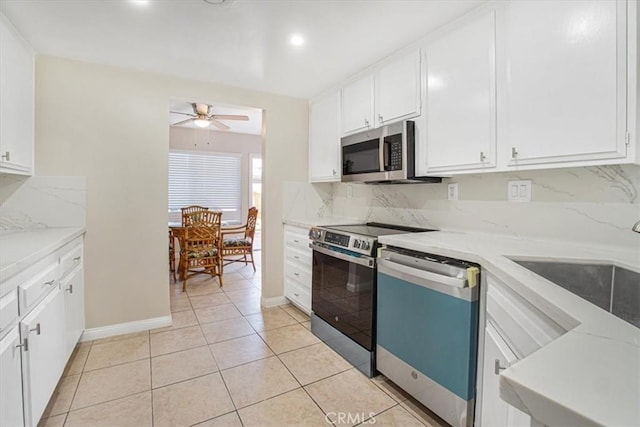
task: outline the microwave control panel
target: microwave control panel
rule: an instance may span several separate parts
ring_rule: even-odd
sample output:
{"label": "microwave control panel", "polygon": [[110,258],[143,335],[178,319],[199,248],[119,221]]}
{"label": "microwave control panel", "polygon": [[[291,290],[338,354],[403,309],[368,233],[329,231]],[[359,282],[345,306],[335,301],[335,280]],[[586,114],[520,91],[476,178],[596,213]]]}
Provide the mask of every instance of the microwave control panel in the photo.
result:
{"label": "microwave control panel", "polygon": [[396,135],[387,138],[388,149],[389,154],[388,165],[386,169],[389,171],[402,170],[402,142],[401,135]]}

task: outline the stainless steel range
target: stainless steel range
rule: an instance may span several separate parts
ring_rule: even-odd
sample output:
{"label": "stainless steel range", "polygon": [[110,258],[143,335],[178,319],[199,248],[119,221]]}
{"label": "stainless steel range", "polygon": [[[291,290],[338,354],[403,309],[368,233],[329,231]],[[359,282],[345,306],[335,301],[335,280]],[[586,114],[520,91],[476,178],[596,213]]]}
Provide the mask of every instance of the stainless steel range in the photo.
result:
{"label": "stainless steel range", "polygon": [[311,331],[369,377],[375,375],[377,268],[376,258],[379,246],[378,240],[379,236],[436,230],[377,223],[360,224],[315,227],[310,230],[309,236],[312,241],[310,246],[313,250],[312,279],[312,306]]}

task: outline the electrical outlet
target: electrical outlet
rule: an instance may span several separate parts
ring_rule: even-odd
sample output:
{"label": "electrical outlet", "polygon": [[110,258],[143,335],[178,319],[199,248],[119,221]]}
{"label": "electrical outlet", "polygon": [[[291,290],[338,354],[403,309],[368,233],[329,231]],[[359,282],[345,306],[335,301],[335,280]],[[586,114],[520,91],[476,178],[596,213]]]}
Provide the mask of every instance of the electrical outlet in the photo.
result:
{"label": "electrical outlet", "polygon": [[448,187],[448,200],[458,200],[458,184],[456,183],[449,183],[447,189]]}
{"label": "electrical outlet", "polygon": [[532,180],[520,180],[516,181],[513,181],[508,181],[508,201],[515,202],[531,202],[531,196]]}

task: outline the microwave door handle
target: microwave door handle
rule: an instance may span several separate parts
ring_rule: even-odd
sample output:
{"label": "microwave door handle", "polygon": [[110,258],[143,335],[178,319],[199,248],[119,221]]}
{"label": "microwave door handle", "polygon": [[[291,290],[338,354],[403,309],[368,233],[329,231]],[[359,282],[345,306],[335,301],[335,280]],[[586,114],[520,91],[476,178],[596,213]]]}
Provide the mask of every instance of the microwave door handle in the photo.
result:
{"label": "microwave door handle", "polygon": [[380,171],[383,172],[387,170],[388,156],[386,150],[385,151],[386,145],[384,136],[380,136],[379,155],[379,159]]}

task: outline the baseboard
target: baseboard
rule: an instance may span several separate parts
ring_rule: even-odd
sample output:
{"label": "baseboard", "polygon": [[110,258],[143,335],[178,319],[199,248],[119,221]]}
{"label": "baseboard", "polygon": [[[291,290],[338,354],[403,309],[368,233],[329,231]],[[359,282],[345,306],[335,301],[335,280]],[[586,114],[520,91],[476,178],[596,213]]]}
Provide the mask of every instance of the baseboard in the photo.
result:
{"label": "baseboard", "polygon": [[132,333],[169,326],[172,324],[172,315],[130,322],[111,325],[97,328],[85,329],[80,339],[80,342],[87,341],[125,334]]}
{"label": "baseboard", "polygon": [[267,308],[274,307],[287,304],[288,302],[284,296],[279,296],[277,297],[265,298],[261,298],[261,305]]}

